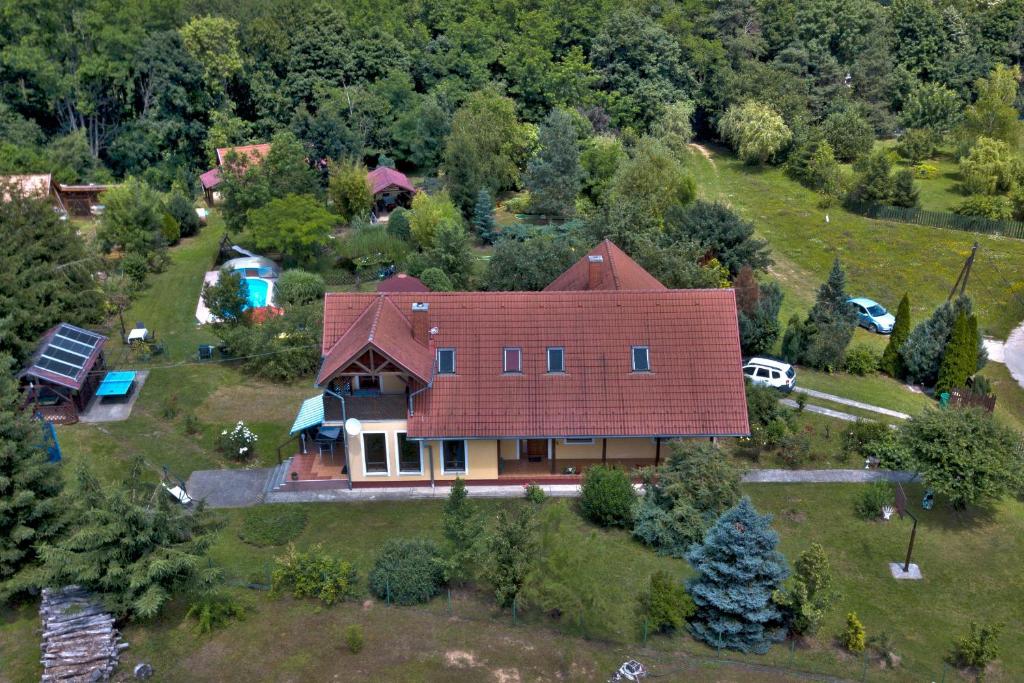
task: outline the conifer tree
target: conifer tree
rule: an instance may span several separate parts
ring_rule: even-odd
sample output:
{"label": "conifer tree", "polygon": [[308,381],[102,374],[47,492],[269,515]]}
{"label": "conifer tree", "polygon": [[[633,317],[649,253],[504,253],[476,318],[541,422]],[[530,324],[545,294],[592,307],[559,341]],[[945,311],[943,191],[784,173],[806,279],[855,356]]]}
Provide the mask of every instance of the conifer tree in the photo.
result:
{"label": "conifer tree", "polygon": [[808,343],[802,361],[814,368],[831,371],[842,366],[846,348],[852,338],[856,324],[856,315],[852,307],[848,302],[848,296],[845,289],[845,273],[838,257],[834,262],[828,278],[819,288],[814,306],[810,310],[805,324],[808,329]]}
{"label": "conifer tree", "polygon": [[687,588],[696,606],[696,612],[689,622],[692,635],[713,647],[760,653],[766,652],[772,643],[784,639],[783,614],[772,598],[788,575],[785,559],[776,549],[779,535],[770,527],[771,515],[759,515],[749,498],[744,497],[738,505],[723,514],[705,536],[703,542],[688,553],[687,558],[697,575],[688,581]]}
{"label": "conifer tree", "polygon": [[145,464],[140,457],[133,460],[128,479],[120,485],[102,484],[83,462],[76,470],[63,505],[69,518],[77,525],[69,534],[39,547],[39,554],[43,562],[38,585],[57,586],[77,584],[98,596],[108,610],[120,617],[151,619],[177,593],[207,590],[219,577],[219,571],[205,560],[213,523],[202,503],[192,512],[186,512],[159,487],[145,480]]}
{"label": "conifer tree", "polygon": [[448,558],[446,570],[447,578],[454,581],[466,580],[471,577],[478,554],[477,547],[481,537],[482,523],[475,506],[469,499],[464,479],[456,478],[451,488],[442,513],[442,526],[448,549]]}
{"label": "conifer tree", "polygon": [[893,328],[890,335],[888,343],[883,353],[879,366],[881,371],[897,379],[902,379],[905,371],[899,350],[909,335],[910,329],[910,307],[908,294],[906,292],[900,301],[897,311]]}
{"label": "conifer tree", "polygon": [[949,391],[955,388],[964,387],[968,378],[975,372],[977,360],[976,318],[973,329],[970,321],[975,316],[968,317],[964,311],[960,311],[954,322],[952,333],[944,351],[935,388],[937,393]]}
{"label": "conifer tree", "polygon": [[837,598],[832,588],[833,580],[830,564],[824,549],[820,544],[814,543],[810,548],[802,553],[795,564],[796,571],[792,586],[780,597],[779,603],[786,609],[790,630],[799,635],[812,634],[817,631],[828,609]]}
{"label": "conifer tree", "polygon": [[572,117],[564,111],[557,109],[551,111],[541,124],[538,134],[540,149],[535,157],[529,162],[523,181],[530,193],[531,208],[534,212],[559,216],[571,216],[575,210],[575,200],[581,188],[582,174],[576,129]]}
{"label": "conifer tree", "polygon": [[486,188],[482,188],[477,195],[471,222],[476,233],[481,239],[490,240],[494,227],[494,204],[491,196]]}
{"label": "conifer tree", "polygon": [[60,527],[60,507],[58,496],[61,490],[61,475],[58,466],[48,462],[45,450],[40,447],[41,436],[38,424],[24,411],[20,410],[17,386],[12,374],[13,359],[4,353],[0,357],[0,597],[16,593],[28,587],[26,575],[37,559],[35,545],[52,539]]}

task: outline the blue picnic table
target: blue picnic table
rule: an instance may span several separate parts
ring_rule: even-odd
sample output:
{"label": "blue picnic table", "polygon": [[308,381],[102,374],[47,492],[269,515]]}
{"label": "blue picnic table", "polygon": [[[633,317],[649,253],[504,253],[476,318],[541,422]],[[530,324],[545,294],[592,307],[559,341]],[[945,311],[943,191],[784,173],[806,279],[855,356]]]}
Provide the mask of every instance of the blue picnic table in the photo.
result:
{"label": "blue picnic table", "polygon": [[136,376],[135,371],[113,371],[107,373],[96,391],[96,395],[100,397],[121,397],[126,396],[131,392]]}

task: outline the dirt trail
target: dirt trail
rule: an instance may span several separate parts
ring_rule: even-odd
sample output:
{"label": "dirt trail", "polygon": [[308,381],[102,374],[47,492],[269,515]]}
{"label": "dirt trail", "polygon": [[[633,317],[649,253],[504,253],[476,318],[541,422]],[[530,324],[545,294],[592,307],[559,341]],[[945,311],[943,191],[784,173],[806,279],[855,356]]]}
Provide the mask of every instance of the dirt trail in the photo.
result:
{"label": "dirt trail", "polygon": [[714,167],[715,165],[715,161],[710,150],[706,147],[698,143],[689,143],[688,146],[696,150]]}

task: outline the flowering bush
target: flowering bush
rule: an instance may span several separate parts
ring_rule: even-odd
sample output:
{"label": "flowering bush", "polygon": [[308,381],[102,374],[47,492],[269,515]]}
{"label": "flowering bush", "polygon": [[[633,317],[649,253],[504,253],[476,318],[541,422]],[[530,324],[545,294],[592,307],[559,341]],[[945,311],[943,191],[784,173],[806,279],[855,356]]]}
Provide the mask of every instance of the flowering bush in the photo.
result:
{"label": "flowering bush", "polygon": [[217,447],[225,456],[233,460],[242,461],[250,459],[254,453],[255,445],[258,440],[257,435],[248,428],[242,421],[238,421],[232,428],[222,430],[218,438]]}

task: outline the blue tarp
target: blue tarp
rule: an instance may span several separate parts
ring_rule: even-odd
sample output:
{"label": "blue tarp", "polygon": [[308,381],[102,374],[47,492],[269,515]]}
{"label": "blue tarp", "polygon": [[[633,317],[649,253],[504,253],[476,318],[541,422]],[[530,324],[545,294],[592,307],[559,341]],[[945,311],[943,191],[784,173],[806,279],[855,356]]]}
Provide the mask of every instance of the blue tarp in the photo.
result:
{"label": "blue tarp", "polygon": [[322,423],[324,418],[323,395],[318,395],[304,401],[300,408],[290,431],[290,435],[293,435],[304,430]]}
{"label": "blue tarp", "polygon": [[137,373],[130,371],[118,371],[107,373],[97,390],[96,395],[101,397],[110,396],[124,396],[128,394],[135,379]]}

